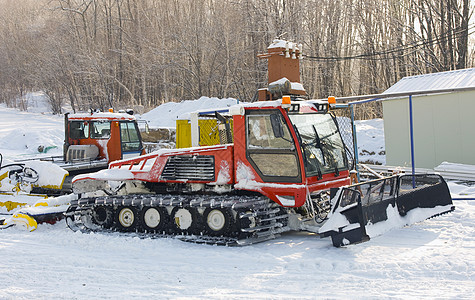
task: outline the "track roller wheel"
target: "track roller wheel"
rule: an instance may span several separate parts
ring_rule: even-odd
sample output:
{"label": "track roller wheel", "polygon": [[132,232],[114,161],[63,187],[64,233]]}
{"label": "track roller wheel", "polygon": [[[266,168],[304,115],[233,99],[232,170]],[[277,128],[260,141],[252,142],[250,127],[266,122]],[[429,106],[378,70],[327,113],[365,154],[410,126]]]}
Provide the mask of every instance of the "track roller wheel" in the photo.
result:
{"label": "track roller wheel", "polygon": [[205,228],[207,233],[213,236],[218,236],[229,233],[230,226],[232,217],[228,210],[220,208],[207,208],[204,213]]}
{"label": "track roller wheel", "polygon": [[143,208],[140,215],[140,219],[142,224],[143,229],[147,230],[149,232],[162,232],[166,230],[168,226],[168,222],[169,218],[168,214],[165,208],[157,207],[148,207]]}
{"label": "track roller wheel", "polygon": [[186,233],[195,234],[199,233],[200,229],[200,219],[198,211],[196,209],[188,207],[175,207],[171,213],[172,226],[174,230],[180,233]]}
{"label": "track roller wheel", "polygon": [[134,231],[138,222],[138,215],[136,209],[133,207],[127,206],[123,207],[123,206],[117,209],[115,214],[116,220],[116,225],[118,230],[121,231]]}
{"label": "track roller wheel", "polygon": [[92,217],[92,221],[96,224],[104,228],[110,228],[113,222],[113,211],[111,208],[104,206],[95,206],[93,210]]}

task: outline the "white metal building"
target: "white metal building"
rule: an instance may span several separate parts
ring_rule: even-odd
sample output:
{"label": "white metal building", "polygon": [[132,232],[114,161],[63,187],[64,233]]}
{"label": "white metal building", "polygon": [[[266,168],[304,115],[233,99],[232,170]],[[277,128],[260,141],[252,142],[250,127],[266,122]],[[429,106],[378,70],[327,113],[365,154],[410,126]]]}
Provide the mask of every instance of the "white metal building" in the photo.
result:
{"label": "white metal building", "polygon": [[[413,133],[415,166],[422,168],[433,168],[445,161],[449,162],[475,165],[475,89],[445,93],[412,96],[413,126]],[[409,97],[401,97],[383,101],[383,109],[386,155],[386,164],[392,166],[411,166],[410,108],[409,103]],[[475,87],[475,68],[405,77],[387,90],[382,94],[429,91]]]}

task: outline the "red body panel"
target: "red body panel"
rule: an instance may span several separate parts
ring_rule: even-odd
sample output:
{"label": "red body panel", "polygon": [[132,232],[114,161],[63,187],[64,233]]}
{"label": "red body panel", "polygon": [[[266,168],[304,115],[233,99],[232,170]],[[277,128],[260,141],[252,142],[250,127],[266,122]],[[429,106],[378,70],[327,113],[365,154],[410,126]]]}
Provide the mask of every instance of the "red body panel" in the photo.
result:
{"label": "red body panel", "polygon": [[[206,147],[162,150],[152,153],[131,159],[112,162],[109,166],[110,169],[116,168],[130,170],[134,175],[135,179],[148,182],[156,182],[181,183],[185,182],[190,183],[195,183],[234,184],[234,174],[232,169],[233,163],[233,145],[218,145]],[[214,156],[215,166],[215,181],[189,180],[165,180],[161,178],[165,166],[169,157],[174,156],[179,156],[181,155],[191,156],[204,155],[210,155]]]}

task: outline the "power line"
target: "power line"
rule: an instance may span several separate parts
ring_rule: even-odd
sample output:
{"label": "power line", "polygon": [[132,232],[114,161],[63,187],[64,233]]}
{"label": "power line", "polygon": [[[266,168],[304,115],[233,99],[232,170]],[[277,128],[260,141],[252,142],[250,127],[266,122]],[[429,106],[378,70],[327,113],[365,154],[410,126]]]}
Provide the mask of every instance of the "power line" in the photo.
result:
{"label": "power line", "polygon": [[[339,61],[344,60],[360,59],[377,60],[385,60],[390,59],[385,57],[381,58],[374,58],[375,56],[379,56],[386,55],[417,48],[423,46],[433,44],[436,42],[441,42],[449,39],[450,32],[446,32],[445,34],[439,36],[434,39],[432,39],[410,43],[405,45],[383,51],[378,52],[366,53],[361,54],[352,56],[335,56],[329,57],[304,55],[305,58],[312,60],[335,60]],[[467,37],[474,33],[475,31],[469,32],[469,30],[475,29],[475,25],[471,27],[466,29],[453,30],[452,35],[456,36],[466,31],[468,32]],[[405,53],[407,54],[398,55],[398,57],[403,57],[412,53]]]}

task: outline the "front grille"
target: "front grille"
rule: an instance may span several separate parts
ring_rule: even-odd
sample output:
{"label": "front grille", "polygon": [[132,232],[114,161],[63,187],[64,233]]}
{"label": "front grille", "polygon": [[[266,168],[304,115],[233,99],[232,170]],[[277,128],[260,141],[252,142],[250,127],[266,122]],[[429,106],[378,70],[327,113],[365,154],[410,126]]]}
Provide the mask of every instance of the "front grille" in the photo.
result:
{"label": "front grille", "polygon": [[70,149],[68,154],[69,160],[81,160],[85,159],[85,150],[81,149]]}
{"label": "front grille", "polygon": [[162,173],[161,178],[165,180],[178,180],[215,181],[215,169],[214,156],[208,155],[179,155],[169,157]]}

